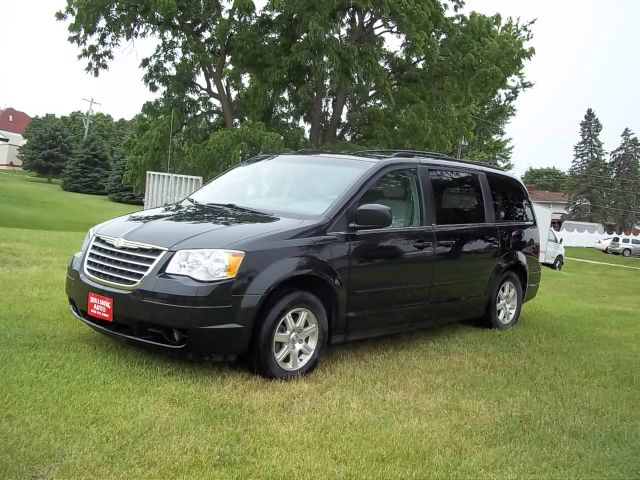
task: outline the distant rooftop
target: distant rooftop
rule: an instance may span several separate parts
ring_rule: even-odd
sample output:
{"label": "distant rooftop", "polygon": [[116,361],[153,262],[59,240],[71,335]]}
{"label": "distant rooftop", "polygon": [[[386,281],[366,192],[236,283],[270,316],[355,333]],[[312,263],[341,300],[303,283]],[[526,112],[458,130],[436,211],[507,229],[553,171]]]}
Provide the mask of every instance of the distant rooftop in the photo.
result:
{"label": "distant rooftop", "polygon": [[530,188],[532,187],[527,186],[527,189],[533,202],[546,203],[568,203],[569,199],[568,195],[560,192],[553,192],[541,190],[537,190]]}
{"label": "distant rooftop", "polygon": [[0,111],[0,131],[15,133],[22,135],[31,121],[31,117],[25,113],[14,109],[15,108],[7,108]]}

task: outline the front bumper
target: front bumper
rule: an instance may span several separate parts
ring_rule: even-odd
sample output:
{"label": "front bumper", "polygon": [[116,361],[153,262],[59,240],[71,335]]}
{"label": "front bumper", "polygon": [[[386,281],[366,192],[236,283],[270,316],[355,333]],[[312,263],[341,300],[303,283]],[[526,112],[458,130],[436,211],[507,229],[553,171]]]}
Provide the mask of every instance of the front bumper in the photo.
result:
{"label": "front bumper", "polygon": [[[79,269],[79,259],[74,257],[67,270],[66,288],[71,314],[98,332],[126,341],[171,350],[182,350],[197,353],[231,356],[244,353],[248,348],[255,316],[261,299],[260,295],[231,295],[231,282],[225,282],[214,285],[199,286],[189,279],[151,278],[134,291],[128,291],[105,286],[97,283],[86,277]],[[90,292],[113,299],[113,323],[87,315],[88,296]],[[145,289],[145,285],[151,285],[153,289]]]}

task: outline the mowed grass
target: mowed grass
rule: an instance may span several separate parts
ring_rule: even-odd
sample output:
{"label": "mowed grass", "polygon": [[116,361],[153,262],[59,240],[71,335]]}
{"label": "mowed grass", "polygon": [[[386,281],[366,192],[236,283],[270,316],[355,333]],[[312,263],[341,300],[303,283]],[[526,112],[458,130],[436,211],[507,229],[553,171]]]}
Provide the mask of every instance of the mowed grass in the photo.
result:
{"label": "mowed grass", "polygon": [[95,196],[66,192],[61,189],[59,182],[47,183],[46,179],[26,175],[0,171],[0,227],[7,227],[37,230],[70,231],[84,231],[93,225],[110,218],[125,214],[143,208],[139,206],[121,204],[113,202],[104,196]]}
{"label": "mowed grass", "polygon": [[622,255],[610,254],[606,254],[598,249],[592,248],[566,247],[565,257],[571,258],[571,257],[605,263],[608,263],[633,267],[640,268],[640,257],[623,257]]}
{"label": "mowed grass", "polygon": [[[246,372],[241,365],[194,362],[125,345],[97,334],[69,315],[64,292],[65,264],[81,242],[84,233],[0,228],[0,439],[0,478],[436,478],[627,478],[640,476],[640,295],[640,277],[635,270],[568,261],[561,273],[544,268],[540,294],[525,306],[518,327],[505,331],[491,331],[464,324],[332,347],[314,374],[291,382],[268,381]],[[588,251],[575,250],[570,254],[590,256]]]}

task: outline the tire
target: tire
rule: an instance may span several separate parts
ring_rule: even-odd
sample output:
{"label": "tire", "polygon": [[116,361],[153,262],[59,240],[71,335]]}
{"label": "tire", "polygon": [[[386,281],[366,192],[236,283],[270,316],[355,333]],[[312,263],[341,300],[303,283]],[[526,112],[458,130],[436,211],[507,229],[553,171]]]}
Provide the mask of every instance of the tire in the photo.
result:
{"label": "tire", "polygon": [[[485,319],[488,327],[498,329],[504,329],[512,327],[517,323],[521,311],[523,294],[522,293],[522,287],[518,276],[512,271],[506,271],[498,281],[490,298]],[[511,298],[511,308],[505,309],[499,308],[499,304],[503,295],[507,295],[507,298]],[[511,291],[515,292],[513,294],[507,293]]]}
{"label": "tire", "polygon": [[622,253],[623,256],[625,257],[629,257],[631,254],[631,250],[629,249],[624,249]]}
{"label": "tire", "polygon": [[562,270],[564,262],[562,256],[558,255],[554,261],[553,265],[553,269],[558,271]]}
{"label": "tire", "polygon": [[608,254],[610,253],[608,247],[603,251],[603,252],[607,254]]}
{"label": "tire", "polygon": [[287,379],[306,374],[315,368],[326,346],[328,334],[328,323],[326,311],[322,303],[315,295],[303,290],[286,290],[275,296],[265,308],[258,324],[248,357],[250,369],[265,377],[275,379]]}

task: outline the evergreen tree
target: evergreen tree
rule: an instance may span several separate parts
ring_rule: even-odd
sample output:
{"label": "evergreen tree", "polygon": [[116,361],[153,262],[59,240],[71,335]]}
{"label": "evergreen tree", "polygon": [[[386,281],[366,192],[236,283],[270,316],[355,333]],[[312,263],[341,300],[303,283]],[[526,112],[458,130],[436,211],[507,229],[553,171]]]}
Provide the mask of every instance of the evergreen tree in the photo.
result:
{"label": "evergreen tree", "polygon": [[124,182],[124,174],[126,170],[128,160],[126,156],[122,155],[113,161],[112,169],[107,184],[107,192],[110,199],[116,202],[141,205],[144,202],[142,196],[134,191],[132,187]]}
{"label": "evergreen tree", "polygon": [[53,115],[45,115],[47,116],[34,118],[26,129],[24,136],[26,143],[19,150],[19,155],[24,169],[46,177],[49,182],[62,171],[67,161],[72,154],[72,147],[70,139],[65,130],[61,120]]}
{"label": "evergreen tree", "polygon": [[80,146],[76,155],[67,164],[62,175],[63,179],[62,186],[64,190],[82,193],[105,195],[106,191],[106,186],[111,168],[110,161],[106,148],[96,137],[88,137],[86,141]]}
{"label": "evergreen tree", "polygon": [[640,163],[640,142],[629,128],[625,128],[621,136],[621,145],[611,153],[611,160],[610,164],[613,176],[612,205],[612,216],[618,228],[623,229],[635,226],[640,220],[640,215],[633,213],[640,210]]}
{"label": "evergreen tree", "polygon": [[574,157],[569,173],[569,177],[567,182],[568,192],[570,196],[569,215],[571,219],[576,220],[594,222],[605,224],[609,223],[609,206],[611,186],[609,166],[605,159],[605,152],[599,136],[602,130],[602,125],[593,110],[589,107],[580,126],[580,140],[574,147]]}

